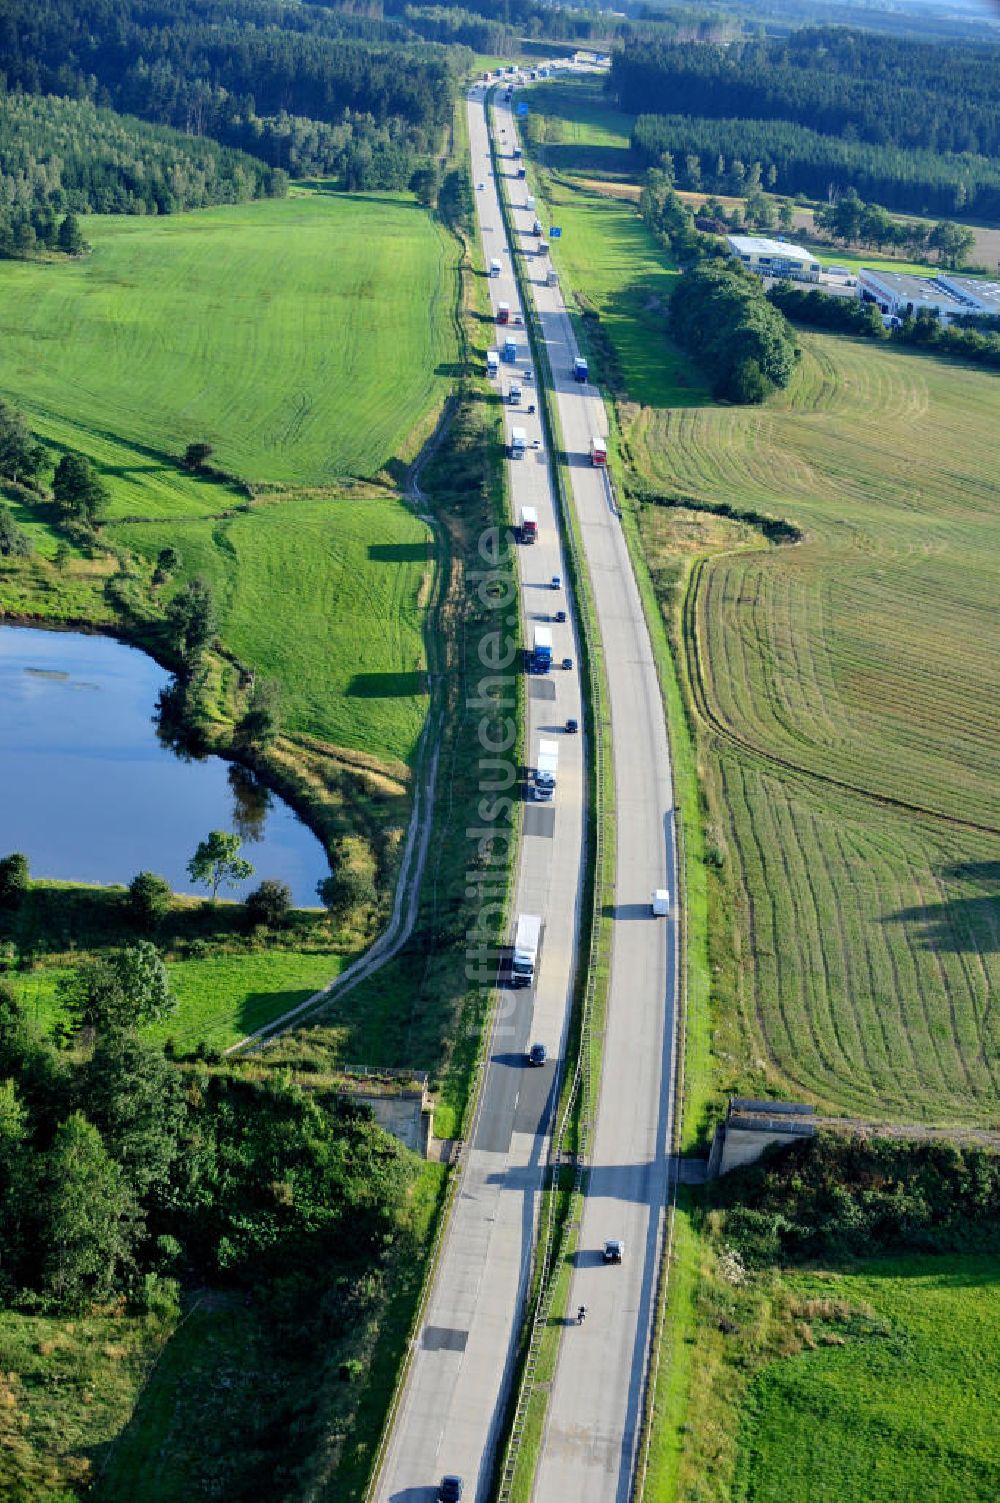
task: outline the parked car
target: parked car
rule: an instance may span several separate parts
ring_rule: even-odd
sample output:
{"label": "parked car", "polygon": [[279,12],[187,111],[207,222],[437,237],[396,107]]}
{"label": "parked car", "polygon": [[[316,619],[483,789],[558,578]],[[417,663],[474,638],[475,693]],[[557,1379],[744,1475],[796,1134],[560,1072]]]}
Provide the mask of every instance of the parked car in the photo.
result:
{"label": "parked car", "polygon": [[530,1048],[528,1055],[528,1064],[533,1067],[537,1067],[544,1066],[547,1060],[547,1053],[546,1046],[540,1042],[536,1042]]}

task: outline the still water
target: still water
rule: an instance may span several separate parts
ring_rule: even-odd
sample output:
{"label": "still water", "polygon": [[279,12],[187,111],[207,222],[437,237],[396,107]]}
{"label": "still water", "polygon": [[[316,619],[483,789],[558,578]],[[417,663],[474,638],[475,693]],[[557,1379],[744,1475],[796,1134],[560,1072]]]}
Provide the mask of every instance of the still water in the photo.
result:
{"label": "still water", "polygon": [[286,881],[298,906],[317,906],[316,884],[329,870],[321,843],[291,809],[242,770],[214,756],[195,761],[181,759],[158,741],[152,718],[159,690],[168,682],[168,674],[145,654],[104,637],[0,626],[0,856],[16,850],[28,854],[32,876],[100,883],[127,883],[139,869],[162,874],[179,893],[205,892],[192,886],[185,868],[199,842],[214,828],[238,832],[244,839],[243,853],[255,867],[257,875],[240,889],[221,889],[220,896],[239,897],[265,877]]}

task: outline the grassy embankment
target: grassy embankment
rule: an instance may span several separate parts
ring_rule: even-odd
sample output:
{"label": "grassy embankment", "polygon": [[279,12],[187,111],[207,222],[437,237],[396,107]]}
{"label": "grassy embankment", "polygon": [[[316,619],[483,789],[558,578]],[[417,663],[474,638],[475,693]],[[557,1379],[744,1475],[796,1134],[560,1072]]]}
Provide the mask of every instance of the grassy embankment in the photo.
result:
{"label": "grassy embankment", "polygon": [[[7,263],[2,272],[6,337],[0,360],[0,395],[21,405],[54,455],[65,445],[90,456],[113,496],[100,540],[126,558],[125,571],[105,552],[54,559],[59,537],[43,510],[14,502],[37,546],[32,560],[2,566],[4,610],[46,620],[88,621],[156,642],[156,619],[178,585],[197,573],[210,580],[219,603],[219,637],[228,655],[281,684],[284,734],[268,759],[270,775],[310,817],[323,840],[347,834],[357,862],[372,869],[387,893],[408,814],[413,760],[428,701],[422,636],[433,578],[431,534],[396,492],[400,456],[413,455],[447,389],[456,347],[451,300],[452,241],[419,210],[400,199],[343,198],[315,191],[293,199],[154,220],[88,220],[94,255],[68,266]],[[288,935],[264,957],[230,939],[208,955],[173,954],[182,1007],[172,1026],[178,1041],[228,1044],[331,979],[365,935],[349,929],[334,942],[318,919],[309,938]],[[238,676],[230,660],[212,657],[208,691],[217,740],[225,746],[238,705]],[[265,491],[252,501],[245,486],[186,473],[176,459],[193,436],[214,443],[213,463]],[[182,563],[166,586],[150,583],[157,551],[169,543],[178,549]],[[27,976],[32,998],[44,1006],[55,977]],[[36,956],[47,949],[34,914],[31,944]],[[92,928],[70,938],[76,949],[98,936]],[[56,969],[63,955],[49,952],[45,964]]]}
{"label": "grassy embankment", "polygon": [[[691,701],[707,823],[713,950],[714,1091],[807,1095],[823,1106],[881,1117],[990,1122],[995,1089],[989,995],[996,986],[1000,836],[972,825],[996,826],[996,654],[990,652],[996,582],[995,508],[990,505],[994,377],[896,350],[813,335],[791,391],[762,409],[641,406],[655,329],[635,367],[611,323],[627,479],[678,504],[628,506],[674,648],[697,642],[698,656],[677,655],[683,671],[694,668],[700,693]],[[910,1474],[897,1493],[886,1480],[886,1462],[902,1445],[862,1430],[838,1470],[837,1446],[857,1422],[847,1403],[854,1381],[808,1355],[763,1373],[745,1412],[728,1370],[713,1399],[705,1362],[690,1361],[692,1332],[702,1354],[725,1342],[718,1329],[712,1254],[680,1215],[646,1496],[650,1499],[764,1497],[803,1467],[786,1422],[800,1373],[804,1385],[795,1425],[830,1476],[813,1475],[808,1496],[869,1499],[867,1465],[877,1466],[881,1499],[912,1494]],[[587,301],[593,285],[610,304],[605,244],[629,209],[606,200],[608,219],[579,219],[585,234],[566,273]],[[922,1362],[912,1365],[898,1346],[883,1345],[878,1376],[887,1396],[900,1381],[953,1369],[954,1345],[934,1335],[936,1320],[910,1312],[923,1341]],[[806,531],[796,547],[769,547],[756,527],[718,513],[729,506],[789,519]],[[955,1391],[932,1378],[919,1392],[926,1424],[950,1423]],[[860,1269],[873,1305],[900,1310],[889,1269]],[[972,1459],[954,1496],[991,1497],[996,1488]],[[928,1263],[930,1283],[964,1282],[958,1259]],[[687,1137],[706,1120],[697,1095]],[[660,345],[667,382],[676,354]],[[979,1289],[962,1292],[971,1319]]]}

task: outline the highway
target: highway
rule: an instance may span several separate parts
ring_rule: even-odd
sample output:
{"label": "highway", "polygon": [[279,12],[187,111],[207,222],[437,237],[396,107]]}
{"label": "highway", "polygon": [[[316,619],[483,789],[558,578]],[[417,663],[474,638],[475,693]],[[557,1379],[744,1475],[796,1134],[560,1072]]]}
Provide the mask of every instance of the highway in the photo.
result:
{"label": "highway", "polygon": [[[668,740],[652,648],[625,540],[603,472],[590,464],[590,438],[609,434],[603,403],[592,387],[574,382],[572,368],[577,348],[560,287],[548,288],[524,193],[511,153],[516,135],[511,107],[497,93],[495,112],[517,243],[532,278],[542,337],[550,360],[572,494],[593,589],[608,678],[615,782],[617,867],[612,961],[602,1077],[569,1310],[587,1305],[586,1323],[564,1329],[534,1491],[535,1503],[626,1503],[630,1496],[668,1188],[667,1173],[674,1108],[673,1054],[678,970],[676,919],[654,920],[650,913],[650,892],[661,885],[676,893],[676,839]],[[606,1238],[623,1238],[625,1251],[621,1266],[603,1266],[602,1249]]]}
{"label": "highway", "polygon": [[[463,1153],[453,1211],[400,1401],[368,1496],[379,1503],[428,1503],[443,1473],[456,1473],[465,1480],[465,1503],[486,1503],[513,1355],[521,1325],[553,1104],[572,994],[584,851],[584,737],[563,731],[568,718],[582,722],[577,643],[571,600],[550,581],[566,577],[545,450],[528,448],[524,458],[508,462],[512,510],[527,504],[538,512],[539,536],[535,545],[519,548],[522,628],[529,643],[533,624],[565,609],[568,622],[552,625],[556,663],[569,656],[575,666],[527,678],[526,759],[533,766],[540,734],[558,737],[561,748],[554,802],[524,804],[515,911],[539,914],[545,923],[535,986],[517,991],[500,989],[479,1109]],[[500,301],[510,303],[513,317],[522,316],[491,172],[482,98],[472,94],[468,104],[474,182],[484,185],[475,197],[486,265],[501,258],[503,274],[488,281],[494,313]],[[541,420],[525,410],[535,398],[535,372],[519,410],[506,407],[506,434],[516,424],[541,445]],[[550,1061],[540,1070],[525,1067],[525,1051],[535,1040],[546,1044]],[[505,330],[520,339],[520,376],[531,369],[523,325]],[[504,365],[495,390],[507,394],[513,369]],[[495,787],[494,755],[483,751],[492,768],[484,787]],[[490,326],[482,338],[483,348],[496,342]]]}

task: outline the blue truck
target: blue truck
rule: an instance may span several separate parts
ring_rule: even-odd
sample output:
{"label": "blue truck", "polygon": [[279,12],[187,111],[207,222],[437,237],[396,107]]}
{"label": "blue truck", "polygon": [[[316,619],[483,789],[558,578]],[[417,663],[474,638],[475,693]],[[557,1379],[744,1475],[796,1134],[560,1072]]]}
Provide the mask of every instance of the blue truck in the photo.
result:
{"label": "blue truck", "polygon": [[517,179],[526,179],[526,169],[524,166],[520,166],[517,170]]}
{"label": "blue truck", "polygon": [[502,349],[502,358],[504,362],[513,364],[517,362],[518,356],[518,345],[516,339],[512,338],[507,338],[504,342]]}
{"label": "blue truck", "polygon": [[582,357],[578,357],[574,360],[573,371],[574,380],[584,383],[588,381],[588,364],[586,359]]}

